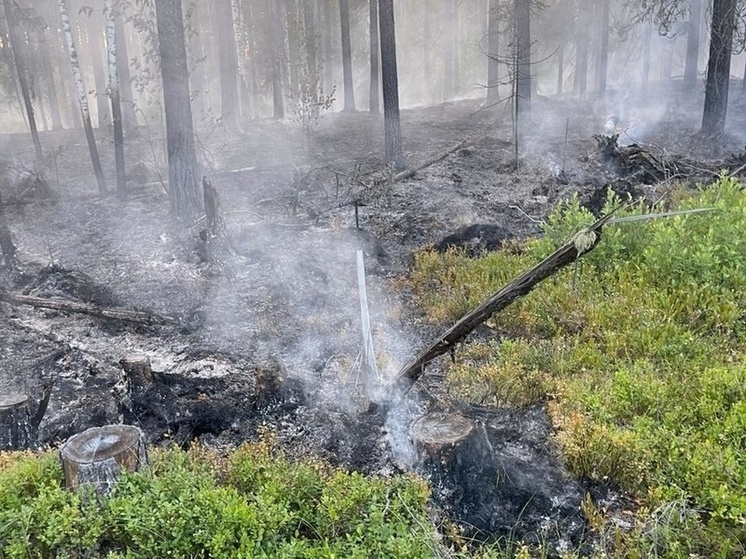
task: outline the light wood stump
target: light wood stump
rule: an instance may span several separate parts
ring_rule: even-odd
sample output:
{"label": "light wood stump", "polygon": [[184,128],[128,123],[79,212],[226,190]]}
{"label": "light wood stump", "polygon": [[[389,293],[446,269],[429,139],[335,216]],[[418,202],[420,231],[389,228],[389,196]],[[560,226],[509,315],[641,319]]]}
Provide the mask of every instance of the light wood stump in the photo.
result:
{"label": "light wood stump", "polygon": [[31,409],[32,404],[31,400],[27,395],[19,393],[0,394],[0,451],[7,450],[20,450],[32,447],[35,442],[35,429],[33,423],[33,415]]}
{"label": "light wood stump", "polygon": [[148,461],[145,436],[141,430],[136,427],[127,425],[110,425],[108,426],[92,428],[74,436],[61,446],[59,452],[64,472],[66,488],[75,489],[86,487],[92,487],[97,495],[107,495],[119,479],[121,471],[134,472],[147,465]]}

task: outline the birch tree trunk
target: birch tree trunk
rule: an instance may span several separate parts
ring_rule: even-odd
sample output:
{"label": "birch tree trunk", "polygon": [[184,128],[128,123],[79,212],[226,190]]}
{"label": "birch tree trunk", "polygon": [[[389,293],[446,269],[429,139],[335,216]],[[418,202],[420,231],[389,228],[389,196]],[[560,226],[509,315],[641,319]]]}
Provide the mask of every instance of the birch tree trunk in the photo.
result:
{"label": "birch tree trunk", "polygon": [[115,14],[113,6],[113,0],[105,0],[106,31],[108,71],[108,85],[107,89],[111,104],[112,121],[114,130],[114,142],[117,188],[118,195],[123,198],[126,194],[126,187],[123,126],[119,84],[118,67]]}
{"label": "birch tree trunk", "polygon": [[25,58],[23,48],[23,42],[18,32],[18,22],[16,16],[16,12],[19,8],[15,0],[5,0],[4,4],[6,20],[8,25],[8,30],[11,43],[11,50],[19,81],[23,103],[25,108],[29,129],[34,147],[37,169],[41,170],[43,166],[43,156],[41,144],[38,133],[27,75],[28,67]]}
{"label": "birch tree trunk", "polygon": [[107,192],[97,147],[93,131],[87,97],[82,75],[67,7],[66,0],[58,0],[58,4],[63,32],[66,40],[69,59],[77,90],[79,106],[86,138],[93,167],[99,191],[104,196]]}

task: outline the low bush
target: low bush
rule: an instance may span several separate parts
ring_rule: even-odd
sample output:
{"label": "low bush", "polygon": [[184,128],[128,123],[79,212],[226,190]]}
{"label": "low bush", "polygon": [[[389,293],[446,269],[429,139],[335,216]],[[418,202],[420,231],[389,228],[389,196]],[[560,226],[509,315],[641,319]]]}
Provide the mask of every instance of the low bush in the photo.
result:
{"label": "low bush", "polygon": [[[489,321],[498,341],[467,344],[448,370],[449,389],[457,396],[488,405],[525,405],[545,400],[557,427],[557,439],[569,467],[579,476],[616,485],[640,496],[650,511],[683,499],[696,513],[668,530],[686,541],[686,531],[698,534],[685,545],[680,541],[665,552],[677,556],[700,552],[742,554],[746,537],[746,349],[746,193],[736,181],[724,177],[711,186],[692,193],[676,192],[676,206],[649,208],[637,203],[618,212],[620,217],[671,210],[714,208],[711,212],[608,225],[597,248]],[[455,250],[444,255],[427,252],[418,254],[411,280],[416,295],[432,322],[441,323],[455,320],[594,220],[574,199],[557,209],[546,222],[543,238],[526,241],[523,246],[471,259]],[[606,210],[622,203],[611,195]],[[636,534],[646,542],[644,529]],[[691,527],[699,522],[701,533]]]}

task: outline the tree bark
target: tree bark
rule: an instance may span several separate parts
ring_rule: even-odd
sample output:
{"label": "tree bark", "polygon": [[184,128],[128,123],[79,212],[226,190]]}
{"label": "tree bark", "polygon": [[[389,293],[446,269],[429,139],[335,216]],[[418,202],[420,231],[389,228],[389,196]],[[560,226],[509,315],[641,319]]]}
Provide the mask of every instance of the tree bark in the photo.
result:
{"label": "tree bark", "polygon": [[89,429],[72,437],[60,447],[59,453],[65,479],[65,486],[70,489],[92,488],[97,497],[109,494],[118,481],[122,471],[135,472],[147,466],[148,460],[145,435],[136,427],[128,425],[109,425]]}
{"label": "tree bark", "polygon": [[330,0],[319,0],[321,5],[321,37],[322,61],[324,80],[324,91],[331,92],[334,86],[334,68],[332,44],[332,25]]}
{"label": "tree bark", "polygon": [[530,3],[526,0],[515,0],[516,48],[516,70],[515,74],[516,86],[516,112],[519,125],[525,123],[530,111],[532,86],[531,85],[531,21]]}
{"label": "tree bark", "polygon": [[0,451],[7,451],[28,449],[34,446],[36,438],[31,409],[31,400],[24,394],[11,392],[0,395]]}
{"label": "tree bark", "polygon": [[687,35],[686,60],[685,64],[684,83],[686,91],[691,95],[696,92],[697,79],[698,75],[698,64],[700,41],[700,31],[702,15],[702,0],[690,0],[690,11]]}
{"label": "tree bark", "polygon": [[13,242],[11,232],[6,220],[4,208],[2,204],[2,198],[0,194],[0,251],[3,257],[5,267],[8,272],[14,273],[18,268],[18,262],[16,254],[17,250]]}
{"label": "tree bark", "polygon": [[317,51],[317,36],[316,23],[314,9],[314,0],[303,0],[303,20],[304,26],[305,48],[307,67],[309,73],[312,80],[318,84],[319,80],[318,72]]}
{"label": "tree bark", "polygon": [[[244,120],[252,118],[252,100],[249,90],[249,79],[247,69],[247,41],[246,33],[244,29],[244,18],[242,14],[241,0],[230,0],[231,4],[231,9],[232,29],[237,53],[236,60],[237,62],[239,99],[238,114],[242,114]],[[253,56],[253,48],[250,51]]]}
{"label": "tree bark", "polygon": [[576,54],[575,77],[575,89],[578,95],[581,99],[585,98],[587,90],[588,62],[589,39],[588,35],[589,25],[588,17],[591,12],[592,8],[591,0],[579,0],[579,9],[578,20],[576,30]]}
{"label": "tree bark", "polygon": [[500,99],[499,92],[500,75],[499,74],[500,67],[499,60],[499,27],[500,23],[499,14],[499,4],[498,0],[489,0],[488,27],[488,53],[487,100],[488,104],[496,102]]}
{"label": "tree bark", "polygon": [[288,95],[292,99],[298,98],[300,90],[300,82],[299,65],[298,60],[301,53],[298,42],[298,36],[300,27],[298,17],[297,3],[296,0],[284,0],[285,10],[285,34],[287,46],[286,68],[289,69]]}
{"label": "tree bark", "polygon": [[130,72],[127,44],[127,37],[123,19],[125,15],[118,10],[115,14],[115,38],[117,46],[117,68],[119,79],[119,88],[122,111],[122,120],[124,128],[129,131],[134,131],[137,127],[134,98],[132,90],[132,80]]}
{"label": "tree bark", "polygon": [[599,97],[604,97],[607,85],[607,76],[609,49],[609,30],[610,8],[610,0],[600,0],[597,4],[598,14],[599,36],[600,40],[596,69],[596,74],[597,90]]}
{"label": "tree bark", "polygon": [[126,194],[126,183],[124,149],[124,140],[118,68],[115,16],[113,0],[105,0],[106,29],[108,72],[108,93],[110,98],[112,118],[114,133],[114,143],[117,189],[118,195],[123,198]]}
{"label": "tree bark", "polygon": [[169,174],[169,198],[172,217],[182,220],[191,220],[201,211],[201,196],[197,168],[189,87],[181,0],[155,0],[157,24],[165,109]]}
{"label": "tree bark", "polygon": [[8,30],[11,43],[11,50],[18,77],[27,118],[27,122],[35,150],[36,166],[39,171],[43,168],[43,154],[36,123],[27,72],[30,71],[26,62],[23,41],[18,32],[19,26],[16,12],[20,9],[14,0],[5,0],[5,15],[8,26]]}
{"label": "tree bark", "polygon": [[379,79],[380,69],[380,50],[378,14],[378,4],[377,0],[369,0],[369,18],[370,72],[370,80],[369,109],[371,113],[376,114],[380,113],[380,101],[379,97],[380,83]]}
{"label": "tree bark", "polygon": [[92,126],[86,91],[83,79],[68,12],[66,0],[58,0],[58,4],[63,32],[66,39],[69,60],[76,86],[81,117],[94,172],[97,182],[99,192],[104,196],[107,192],[105,182]]}
{"label": "tree bark", "polygon": [[238,92],[238,68],[237,47],[233,23],[231,0],[217,0],[215,7],[215,20],[216,25],[215,32],[217,39],[220,79],[221,105],[221,119],[225,126],[232,130],[236,129],[240,120]]}
{"label": "tree bark", "polygon": [[280,39],[281,24],[275,0],[267,0],[267,15],[269,22],[265,27],[268,33],[267,42],[270,46],[271,52],[271,76],[273,100],[273,117],[278,120],[284,118],[284,101],[282,89],[282,61]]}
{"label": "tree bark", "polygon": [[736,23],[737,4],[736,0],[714,0],[712,16],[710,50],[705,91],[705,97],[701,132],[706,135],[717,136],[724,132],[727,110],[733,35]]}
{"label": "tree bark", "polygon": [[356,111],[355,103],[352,69],[350,28],[349,5],[349,0],[339,0],[340,10],[341,36],[343,71],[344,95],[344,111]]}
{"label": "tree bark", "polygon": [[51,50],[55,48],[54,42],[51,33],[48,28],[44,30],[44,41],[40,46],[42,51],[40,55],[48,99],[49,103],[53,130],[59,130],[63,129],[61,112],[58,93],[54,77],[54,73],[51,62]]}
{"label": "tree bark", "polygon": [[401,169],[405,166],[402,148],[399,101],[394,12],[393,5],[393,0],[379,0],[379,21],[381,45],[382,78],[384,109],[385,143],[385,157],[387,163],[397,169]]}

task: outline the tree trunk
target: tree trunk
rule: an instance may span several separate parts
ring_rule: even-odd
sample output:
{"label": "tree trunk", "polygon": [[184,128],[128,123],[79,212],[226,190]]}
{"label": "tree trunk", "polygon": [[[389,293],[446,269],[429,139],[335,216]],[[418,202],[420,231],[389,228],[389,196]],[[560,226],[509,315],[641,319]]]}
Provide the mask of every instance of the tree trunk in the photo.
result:
{"label": "tree trunk", "polygon": [[519,124],[525,122],[530,111],[531,95],[532,90],[531,83],[531,60],[530,3],[526,0],[515,0],[516,38],[516,70],[515,74],[516,84],[516,112]]}
{"label": "tree trunk", "polygon": [[108,92],[110,97],[112,118],[114,133],[114,143],[117,189],[118,196],[123,197],[126,193],[126,180],[125,171],[123,126],[120,96],[116,34],[115,14],[112,0],[105,0],[106,31],[108,70]]}
{"label": "tree trunk", "polygon": [[87,33],[88,41],[86,46],[89,54],[94,76],[95,95],[97,112],[97,123],[99,129],[105,128],[110,123],[112,119],[106,93],[107,83],[106,71],[104,67],[104,57],[107,51],[104,45],[100,31],[105,25],[99,14],[95,13],[87,19]]}
{"label": "tree trunk", "polygon": [[71,25],[68,13],[66,0],[58,0],[62,29],[66,39],[69,59],[77,90],[79,107],[94,172],[97,182],[99,192],[103,195],[107,192],[97,147],[93,131],[86,92],[85,86],[83,80]]}
{"label": "tree trunk", "polygon": [[456,40],[453,38],[456,33],[455,21],[456,13],[456,0],[444,0],[443,19],[443,68],[442,97],[443,101],[447,101],[453,98],[455,87],[455,50]]}
{"label": "tree trunk", "polygon": [[169,197],[172,216],[182,220],[191,220],[201,211],[201,199],[194,142],[193,125],[190,100],[182,8],[180,0],[155,0],[166,122],[167,143],[169,174]]}
{"label": "tree trunk", "polygon": [[35,151],[36,166],[39,171],[43,168],[43,156],[41,144],[38,133],[27,75],[29,69],[25,59],[23,41],[18,32],[19,28],[16,16],[16,11],[20,9],[14,0],[5,0],[5,15],[8,26],[9,35],[11,43],[11,50],[18,77],[27,118],[28,125]]}
{"label": "tree trunk", "polygon": [[581,99],[585,98],[587,90],[588,62],[589,39],[588,35],[589,25],[589,17],[592,7],[589,0],[579,0],[579,10],[578,21],[576,31],[576,55],[575,78],[575,89],[578,95]]}
{"label": "tree trunk", "polygon": [[599,97],[603,97],[606,91],[607,83],[608,56],[609,46],[609,34],[610,0],[600,0],[597,4],[598,14],[599,36],[600,40],[596,69],[596,74],[597,90]]}
{"label": "tree trunk", "polygon": [[16,254],[17,249],[13,242],[11,232],[6,220],[4,209],[1,196],[0,197],[0,254],[2,255],[6,270],[11,273],[14,273],[18,268],[18,262]]}
{"label": "tree trunk", "polygon": [[342,49],[343,74],[344,90],[344,111],[356,111],[355,105],[351,53],[350,25],[349,10],[349,0],[340,0],[341,41]]}
{"label": "tree trunk", "polygon": [[[241,6],[241,0],[231,0],[231,9],[232,29],[237,52],[236,56],[238,75],[239,105],[237,113],[242,115],[244,120],[252,118],[252,98],[249,92],[249,80],[247,68],[247,40]],[[249,51],[253,56],[253,48]]]}
{"label": "tree trunk", "polygon": [[115,27],[117,50],[117,68],[119,79],[119,90],[122,109],[122,120],[124,128],[129,131],[134,131],[137,127],[137,120],[135,112],[134,96],[132,90],[132,81],[130,73],[126,34],[123,20],[124,14],[118,11],[115,14]]}
{"label": "tree trunk", "polygon": [[334,68],[332,42],[332,26],[330,0],[319,0],[321,4],[321,18],[322,22],[321,39],[322,54],[323,62],[322,62],[324,77],[324,91],[331,92],[334,85]]}
{"label": "tree trunk", "polygon": [[50,60],[51,56],[50,51],[55,48],[53,39],[49,29],[44,30],[44,41],[41,46],[40,58],[42,63],[42,67],[50,109],[53,130],[59,130],[63,129],[61,112],[53,68]]}
{"label": "tree trunk", "polygon": [[215,33],[217,39],[220,79],[221,105],[221,120],[229,130],[235,130],[240,119],[238,93],[238,70],[237,47],[233,23],[231,0],[217,0],[215,7]]}
{"label": "tree trunk", "polygon": [[732,45],[732,39],[736,21],[736,0],[714,0],[711,27],[711,37],[702,125],[701,132],[711,136],[721,135],[724,131],[727,111]]}
{"label": "tree trunk", "polygon": [[380,113],[380,101],[379,96],[380,84],[379,80],[380,68],[380,51],[378,13],[378,9],[377,0],[369,0],[369,26],[370,48],[370,87],[369,108],[371,113],[376,114]]}
{"label": "tree trunk", "polygon": [[700,43],[700,31],[702,15],[702,0],[690,0],[690,12],[687,35],[686,59],[685,68],[684,81],[685,89],[690,95],[696,92],[697,86],[699,49]]}
{"label": "tree trunk", "polygon": [[313,0],[303,0],[303,15],[305,46],[305,51],[308,71],[312,80],[318,84],[319,80],[318,72],[317,49],[317,34]]}
{"label": "tree trunk", "polygon": [[382,78],[384,109],[385,133],[385,155],[387,163],[397,169],[403,169],[405,165],[402,148],[401,131],[399,107],[398,78],[393,0],[379,0],[379,21],[381,45]]}
{"label": "tree trunk", "polygon": [[642,55],[641,82],[641,91],[643,95],[648,94],[651,57],[652,32],[653,32],[651,24],[645,22],[643,34]]}
{"label": "tree trunk", "polygon": [[59,453],[65,479],[65,486],[71,490],[90,486],[98,497],[107,495],[117,483],[122,471],[135,472],[148,465],[146,439],[142,431],[136,427],[128,425],[110,425],[108,426],[91,428],[72,437],[60,447]]}
{"label": "tree trunk", "polygon": [[284,102],[282,88],[282,61],[280,39],[281,24],[275,0],[267,0],[267,15],[269,22],[265,27],[269,36],[267,40],[271,50],[271,76],[273,99],[273,117],[278,120],[284,118]]}
{"label": "tree trunk", "polygon": [[488,68],[487,85],[488,89],[487,96],[487,102],[492,103],[496,102],[500,99],[499,92],[499,87],[500,77],[499,72],[500,68],[499,59],[499,27],[500,23],[499,14],[499,4],[498,0],[489,0],[488,29]]}
{"label": "tree trunk", "polygon": [[287,67],[289,70],[288,96],[292,99],[298,98],[300,89],[299,79],[299,67],[298,60],[301,53],[298,44],[298,38],[299,26],[297,6],[296,0],[284,0],[285,8],[285,34],[287,45]]}
{"label": "tree trunk", "polygon": [[36,441],[35,430],[33,424],[30,399],[24,394],[10,392],[0,395],[0,451],[22,450],[32,448]]}

